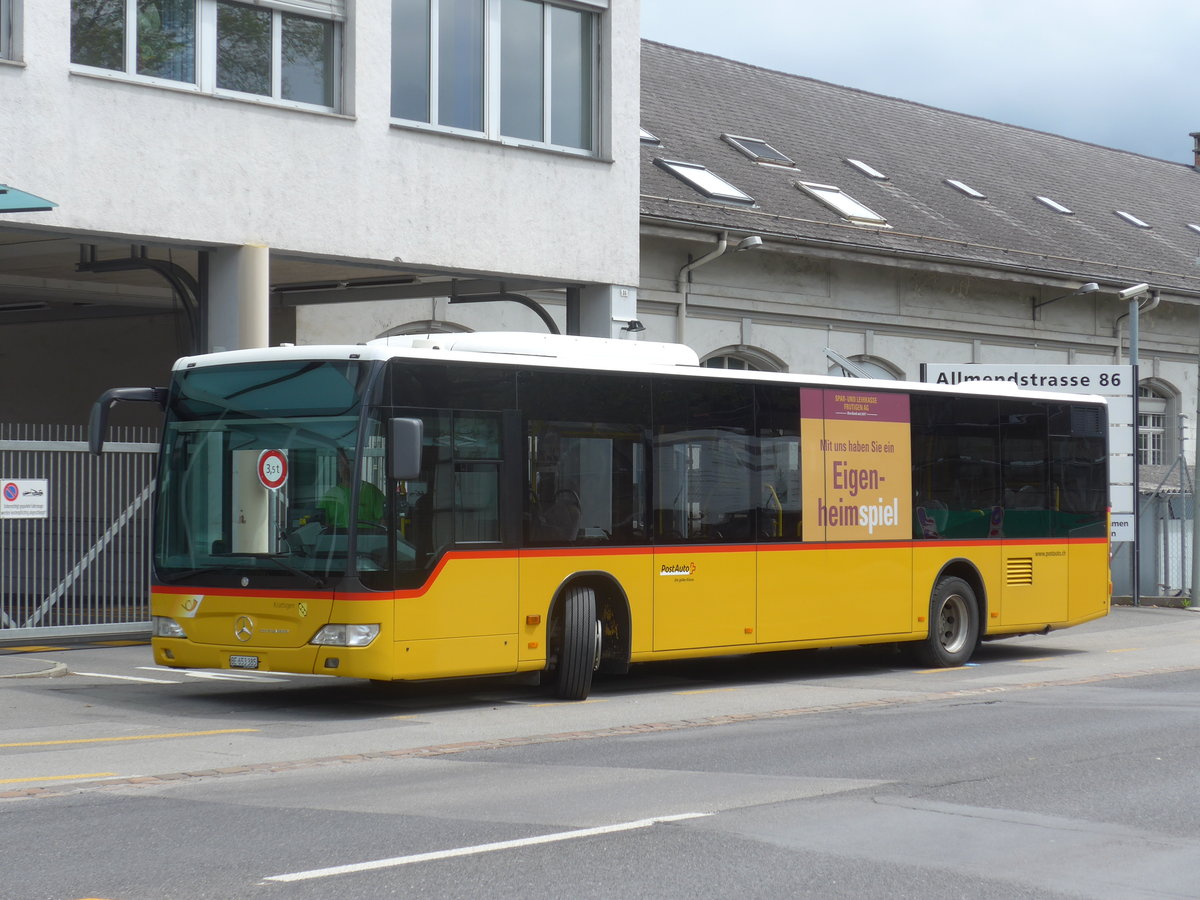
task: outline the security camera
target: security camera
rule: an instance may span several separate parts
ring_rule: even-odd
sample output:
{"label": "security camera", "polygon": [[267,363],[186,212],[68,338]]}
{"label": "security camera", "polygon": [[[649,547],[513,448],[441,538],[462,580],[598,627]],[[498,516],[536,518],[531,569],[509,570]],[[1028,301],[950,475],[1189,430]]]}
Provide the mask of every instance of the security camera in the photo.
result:
{"label": "security camera", "polygon": [[1129,300],[1149,290],[1150,286],[1148,283],[1140,283],[1119,291],[1117,295],[1120,300]]}

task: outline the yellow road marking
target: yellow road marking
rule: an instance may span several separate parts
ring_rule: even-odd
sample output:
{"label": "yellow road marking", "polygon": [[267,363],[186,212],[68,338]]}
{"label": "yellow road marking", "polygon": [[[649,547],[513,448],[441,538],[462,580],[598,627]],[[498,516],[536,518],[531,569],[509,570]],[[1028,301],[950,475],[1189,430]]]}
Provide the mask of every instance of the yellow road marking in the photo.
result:
{"label": "yellow road marking", "polygon": [[736,688],[715,688],[711,689],[700,689],[685,691],[680,691],[672,692],[676,695],[691,695],[712,693],[719,692],[729,692],[739,690]]}
{"label": "yellow road marking", "polygon": [[1112,653],[1136,652],[1145,648],[1122,648],[1120,649],[1112,649],[1105,652]]}
{"label": "yellow road marking", "polygon": [[11,784],[33,782],[96,778],[116,776],[119,773],[105,772],[99,773],[87,773],[71,775],[51,776],[21,778],[11,779],[0,779],[0,784]]}
{"label": "yellow road marking", "polygon": [[255,733],[260,729],[226,729],[220,730],[128,736],[79,739],[70,739],[0,744],[0,748],[12,748],[94,743],[115,742],[178,738],[243,733]]}
{"label": "yellow road marking", "polygon": [[6,652],[15,654],[20,653],[54,651],[62,651],[69,648],[61,646],[39,645],[22,645],[20,646],[14,646],[6,648]]}
{"label": "yellow road marking", "polygon": [[553,702],[531,704],[527,704],[534,708],[546,707],[563,705],[564,703],[574,705],[584,705],[608,702],[607,699],[590,698],[582,701],[577,701],[561,700]]}

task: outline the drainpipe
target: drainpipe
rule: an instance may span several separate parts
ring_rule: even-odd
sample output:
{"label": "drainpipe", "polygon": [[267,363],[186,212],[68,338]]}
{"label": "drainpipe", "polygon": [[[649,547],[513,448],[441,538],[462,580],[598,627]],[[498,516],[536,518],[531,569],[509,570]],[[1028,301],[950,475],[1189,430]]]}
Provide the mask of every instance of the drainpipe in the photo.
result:
{"label": "drainpipe", "polygon": [[714,260],[721,256],[726,252],[728,245],[728,232],[721,232],[716,246],[713,250],[697,259],[686,264],[680,269],[677,278],[677,291],[682,294],[682,301],[679,308],[676,326],[676,343],[685,344],[685,324],[688,313],[688,292],[687,287],[690,282],[690,274],[693,270]]}

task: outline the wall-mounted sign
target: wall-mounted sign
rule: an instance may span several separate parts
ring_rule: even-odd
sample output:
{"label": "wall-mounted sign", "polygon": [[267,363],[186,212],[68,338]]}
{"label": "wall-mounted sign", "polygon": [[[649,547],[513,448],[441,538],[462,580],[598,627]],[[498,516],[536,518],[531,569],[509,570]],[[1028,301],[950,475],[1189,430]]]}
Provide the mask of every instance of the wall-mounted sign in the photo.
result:
{"label": "wall-mounted sign", "polygon": [[18,479],[0,478],[0,518],[22,518],[41,519],[48,518],[49,513],[48,494],[48,481],[44,479]]}

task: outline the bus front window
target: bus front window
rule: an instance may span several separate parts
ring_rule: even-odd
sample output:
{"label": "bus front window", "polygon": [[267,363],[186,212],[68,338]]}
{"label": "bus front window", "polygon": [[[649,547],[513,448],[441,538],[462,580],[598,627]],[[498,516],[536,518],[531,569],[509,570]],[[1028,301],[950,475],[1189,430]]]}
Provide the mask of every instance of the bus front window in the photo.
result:
{"label": "bus front window", "polygon": [[[250,574],[291,575],[310,587],[348,569],[350,524],[357,499],[359,569],[377,570],[387,564],[381,440],[373,430],[360,454],[357,444],[363,365],[349,362],[288,362],[200,368],[184,373],[175,382],[169,409],[159,487],[156,568],[163,581],[184,580],[194,572],[239,577]],[[358,459],[360,484],[356,495],[353,476]]]}

